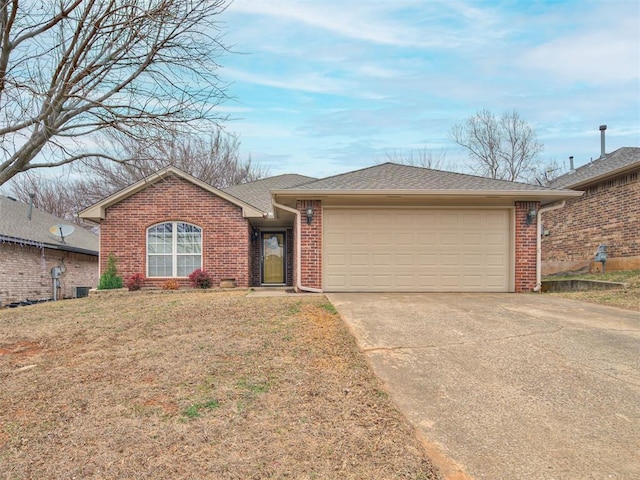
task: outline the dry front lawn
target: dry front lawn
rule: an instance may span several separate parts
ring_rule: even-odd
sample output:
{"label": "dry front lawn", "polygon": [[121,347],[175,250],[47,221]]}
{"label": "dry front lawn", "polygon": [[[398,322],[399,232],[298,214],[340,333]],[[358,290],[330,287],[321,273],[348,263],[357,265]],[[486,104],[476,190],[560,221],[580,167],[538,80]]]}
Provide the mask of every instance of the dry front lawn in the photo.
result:
{"label": "dry front lawn", "polygon": [[0,311],[0,479],[14,479],[434,479],[438,478],[414,433],[390,401],[326,297],[298,297],[246,298],[244,292],[184,292],[144,292],[66,301]]}
{"label": "dry front lawn", "polygon": [[625,289],[601,290],[597,290],[577,292],[570,292],[554,293],[550,294],[582,301],[631,310],[640,311],[640,270],[634,270],[630,271],[620,271],[601,274],[587,274],[562,277],[561,275],[549,277],[555,279],[581,279],[605,281],[628,283],[629,287]]}

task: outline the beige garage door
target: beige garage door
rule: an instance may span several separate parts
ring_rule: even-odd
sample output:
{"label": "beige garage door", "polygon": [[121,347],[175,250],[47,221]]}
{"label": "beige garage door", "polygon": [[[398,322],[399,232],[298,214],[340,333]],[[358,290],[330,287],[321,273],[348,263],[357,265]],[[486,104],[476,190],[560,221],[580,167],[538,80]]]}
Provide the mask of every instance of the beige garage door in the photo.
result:
{"label": "beige garage door", "polygon": [[488,209],[353,209],[325,208],[323,212],[323,274],[324,290],[329,292],[350,291],[487,292],[506,292],[511,290],[510,210]]}

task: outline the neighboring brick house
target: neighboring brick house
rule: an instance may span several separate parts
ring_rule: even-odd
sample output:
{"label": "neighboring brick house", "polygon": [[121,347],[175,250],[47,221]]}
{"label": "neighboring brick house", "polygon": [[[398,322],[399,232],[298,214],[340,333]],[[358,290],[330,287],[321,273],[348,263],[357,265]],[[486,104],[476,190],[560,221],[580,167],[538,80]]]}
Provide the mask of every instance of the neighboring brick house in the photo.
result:
{"label": "neighboring brick house", "polygon": [[599,245],[608,245],[606,270],[617,270],[640,269],[640,148],[624,147],[588,163],[552,181],[550,188],[567,188],[584,192],[583,196],[567,199],[564,208],[546,212],[541,215],[544,235],[542,243],[543,275],[587,268],[593,271],[602,269],[601,263],[594,262],[595,253]]}
{"label": "neighboring brick house", "polygon": [[80,217],[100,224],[101,272],[105,269],[107,256],[113,252],[118,258],[119,273],[126,277],[138,272],[146,277],[144,287],[157,287],[171,279],[186,287],[189,273],[199,267],[211,274],[215,283],[232,278],[239,287],[287,285],[307,291],[458,291],[526,292],[538,287],[538,223],[535,217],[540,206],[581,194],[570,191],[389,163],[319,180],[299,175],[282,175],[219,190],[173,167],[168,167],[80,212]]}
{"label": "neighboring brick house", "polygon": [[13,303],[53,298],[53,281],[51,271],[53,267],[60,267],[59,287],[56,298],[70,298],[87,293],[88,288],[96,288],[98,279],[98,235],[80,227],[74,227],[73,233],[67,235],[64,239],[50,232],[51,228],[58,225],[69,225],[64,220],[39,210],[29,205],[0,195],[0,306],[6,306]]}

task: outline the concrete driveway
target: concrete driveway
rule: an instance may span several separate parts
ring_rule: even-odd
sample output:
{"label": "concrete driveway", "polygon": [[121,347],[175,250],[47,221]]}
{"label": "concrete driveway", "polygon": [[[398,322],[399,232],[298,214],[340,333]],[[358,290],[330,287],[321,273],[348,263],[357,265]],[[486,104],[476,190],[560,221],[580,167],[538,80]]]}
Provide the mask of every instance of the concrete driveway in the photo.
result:
{"label": "concrete driveway", "polygon": [[640,314],[545,295],[489,294],[328,294],[329,298],[349,327],[398,406],[425,438],[432,456],[449,479],[525,480],[530,479],[640,479]]}

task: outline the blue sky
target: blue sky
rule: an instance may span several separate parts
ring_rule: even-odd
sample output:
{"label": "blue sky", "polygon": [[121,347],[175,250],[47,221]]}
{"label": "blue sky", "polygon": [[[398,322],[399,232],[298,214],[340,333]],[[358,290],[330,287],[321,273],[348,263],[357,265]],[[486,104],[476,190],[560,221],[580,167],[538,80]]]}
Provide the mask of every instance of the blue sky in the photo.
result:
{"label": "blue sky", "polygon": [[292,172],[321,177],[384,162],[390,153],[406,154],[422,148],[445,157],[448,167],[464,172],[467,155],[448,138],[451,128],[484,107],[497,114],[514,109],[535,128],[545,147],[541,159],[565,162],[573,154],[577,166],[600,156],[600,124],[607,124],[607,152],[623,146],[640,146],[640,2],[620,0],[599,1],[353,0],[235,0],[220,18],[227,24],[225,41],[236,53],[221,57],[221,79],[230,83],[228,93],[235,98],[221,107],[232,119],[225,128],[240,135],[242,155],[268,168],[271,175]]}

